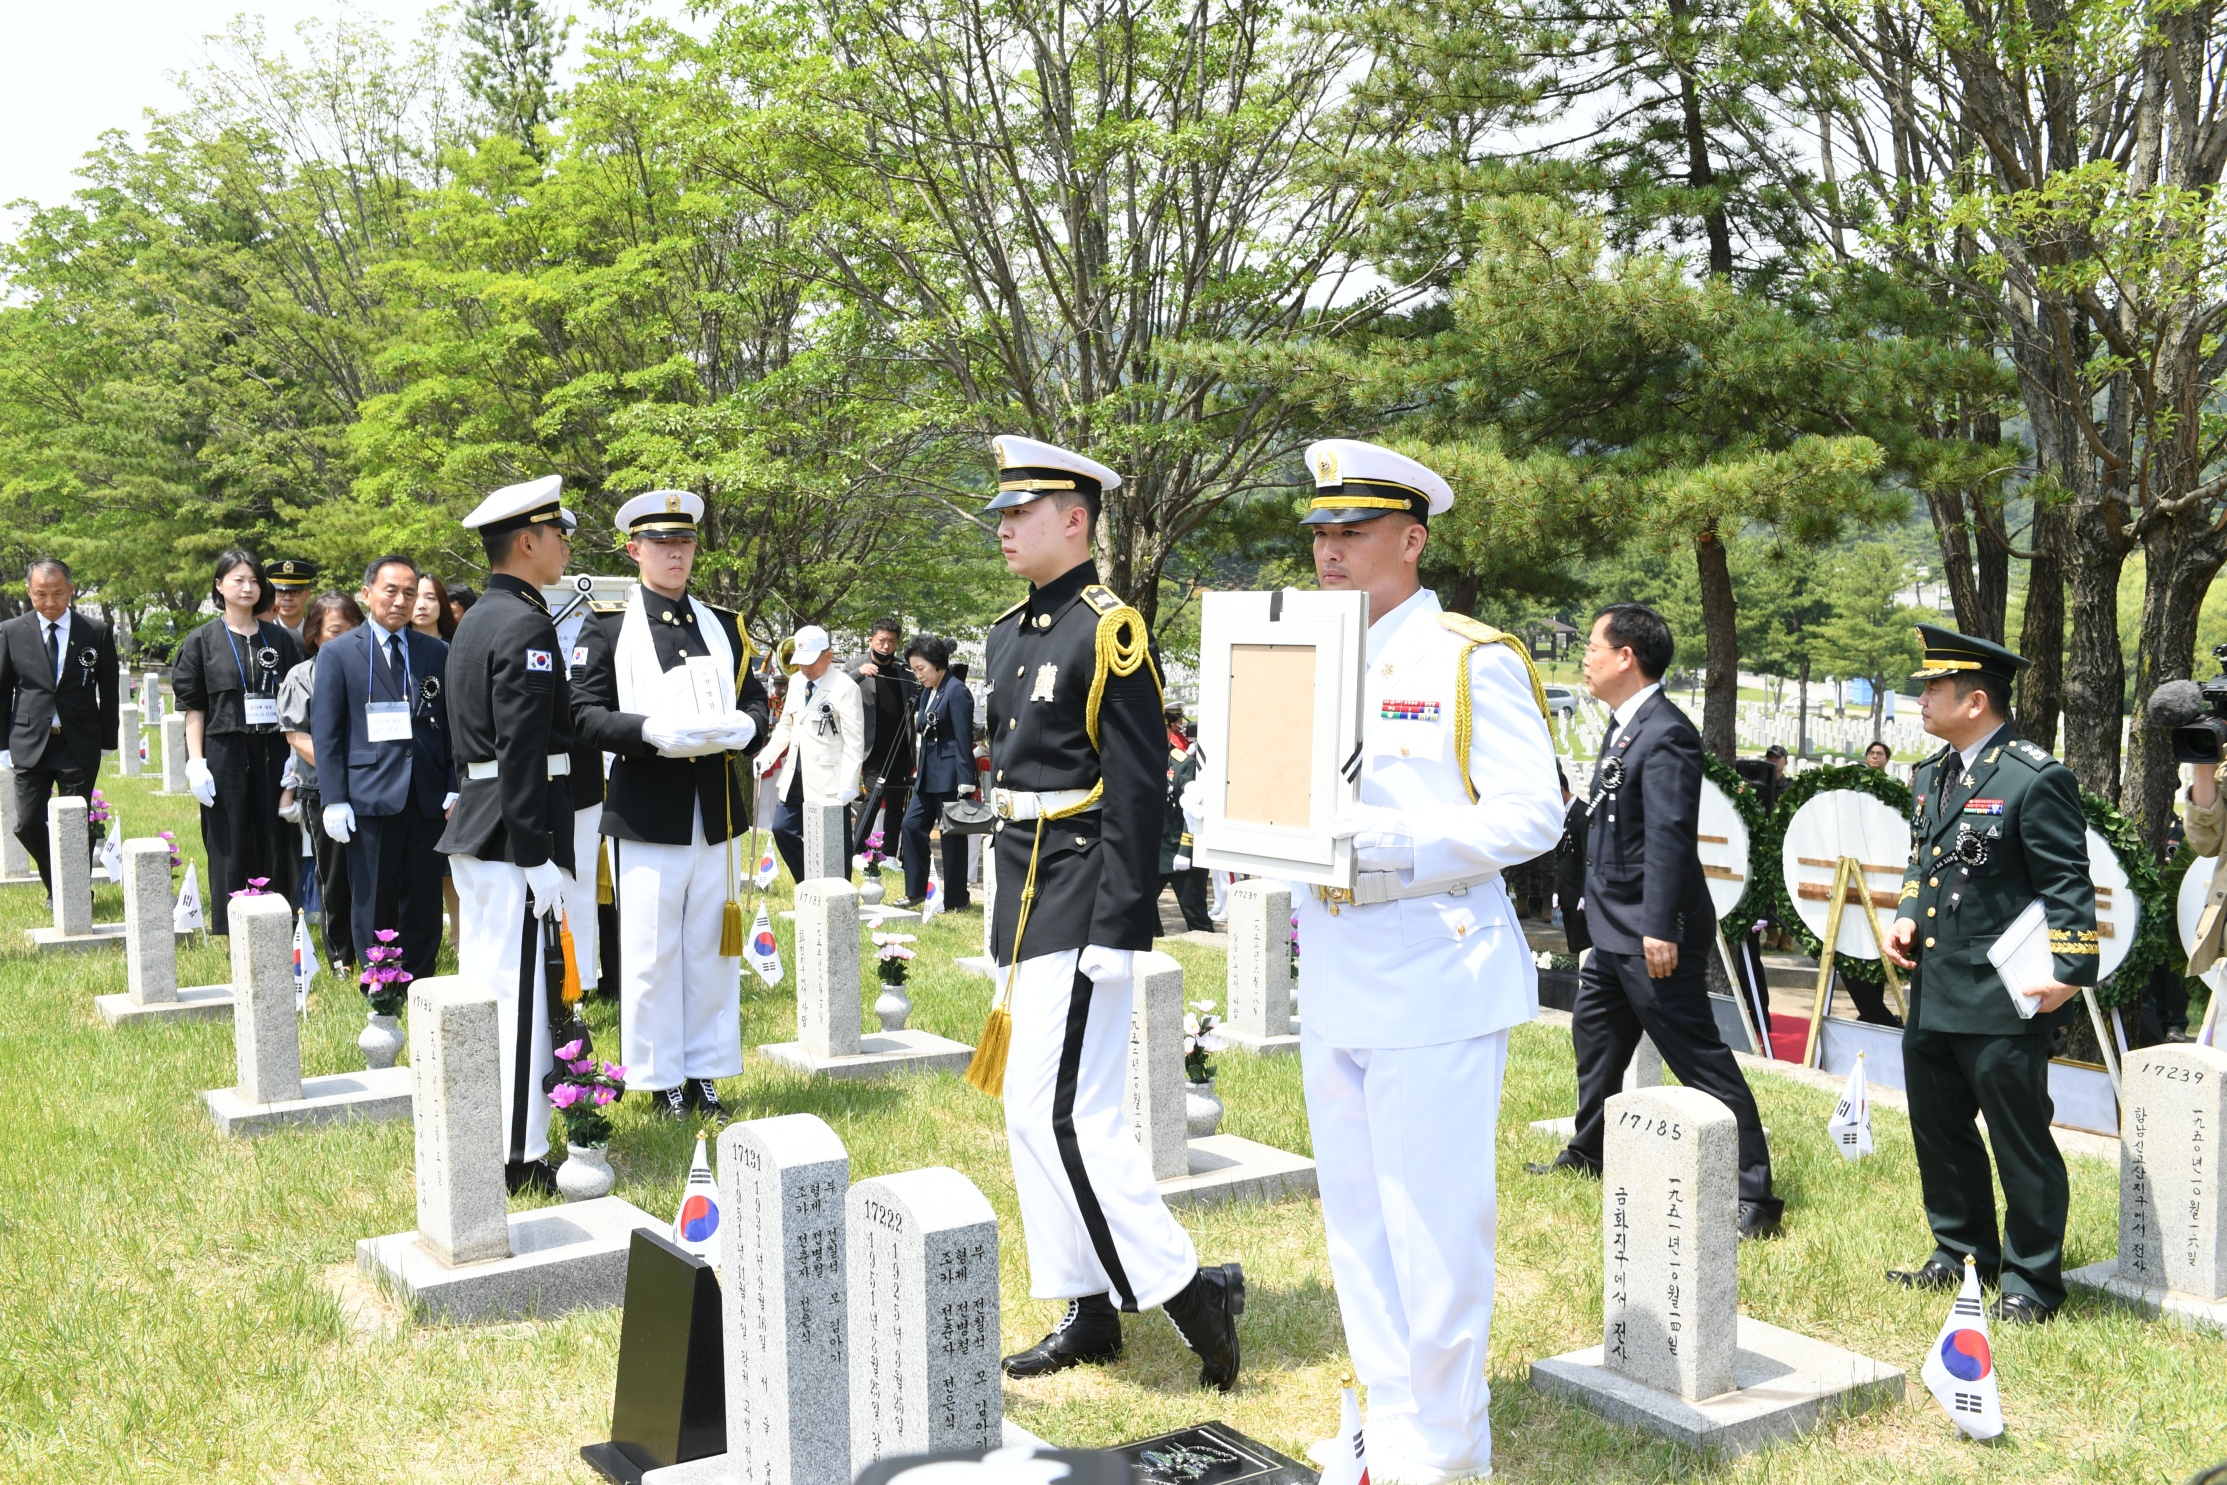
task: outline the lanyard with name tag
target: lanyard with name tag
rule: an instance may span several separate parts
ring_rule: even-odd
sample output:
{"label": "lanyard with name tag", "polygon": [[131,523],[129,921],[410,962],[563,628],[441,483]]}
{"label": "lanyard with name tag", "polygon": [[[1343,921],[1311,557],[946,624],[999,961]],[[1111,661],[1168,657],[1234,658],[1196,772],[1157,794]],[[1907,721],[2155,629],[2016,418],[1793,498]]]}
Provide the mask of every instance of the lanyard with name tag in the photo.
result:
{"label": "lanyard with name tag", "polygon": [[242,702],[244,724],[249,727],[276,727],[278,723],[278,703],[275,697],[251,695],[243,695]]}
{"label": "lanyard with name tag", "polygon": [[366,702],[365,707],[365,736],[371,742],[408,741],[412,736],[412,723],[410,707],[407,702]]}

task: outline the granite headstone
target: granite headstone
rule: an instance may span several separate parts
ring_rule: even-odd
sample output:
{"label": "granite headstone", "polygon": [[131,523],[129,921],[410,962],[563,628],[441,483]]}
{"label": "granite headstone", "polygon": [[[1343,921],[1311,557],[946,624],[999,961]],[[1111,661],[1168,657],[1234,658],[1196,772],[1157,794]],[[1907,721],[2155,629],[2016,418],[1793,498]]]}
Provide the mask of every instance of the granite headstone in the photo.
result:
{"label": "granite headstone", "polygon": [[1602,1172],[1604,1259],[1604,1366],[1620,1375],[1690,1402],[1734,1389],[1738,1333],[1737,1246],[1737,1131],[1735,1117],[1721,1102],[1698,1090],[1672,1086],[1624,1092],[1607,1099]]}
{"label": "granite headstone", "polygon": [[1154,1178],[1163,1181],[1189,1174],[1185,1101],[1185,1081],[1182,1047],[1185,1008],[1182,967],[1170,955],[1157,951],[1139,951],[1133,955],[1133,1001],[1126,1106],[1132,1127],[1149,1154]]}
{"label": "granite headstone", "polygon": [[853,1056],[861,1050],[861,1024],[859,891],[846,880],[813,877],[795,888],[795,949],[797,960],[797,1038],[806,1050],[819,1057]]}
{"label": "granite headstone", "polygon": [[286,899],[276,894],[237,897],[230,902],[230,933],[238,1096],[249,1105],[264,1105],[302,1098],[301,1061],[292,959],[293,910]]}
{"label": "granite headstone", "polygon": [[74,796],[58,796],[47,800],[48,832],[53,893],[53,926],[57,934],[73,937],[92,933],[91,847],[87,821],[89,810],[87,800]]}
{"label": "granite headstone", "polygon": [[[418,1242],[442,1264],[452,1266],[505,1258],[510,1254],[500,1100],[502,1087],[496,1000],[493,990],[457,976],[420,979],[410,986],[408,1025],[413,1096]],[[240,943],[239,904],[233,906],[234,943]],[[291,988],[285,1006],[292,1019]]]}
{"label": "granite headstone", "polygon": [[178,994],[169,843],[158,838],[138,838],[123,842],[125,928],[129,1000],[140,1005],[176,1003]]}
{"label": "granite headstone", "polygon": [[2207,1301],[2227,1300],[2227,1202],[2222,1201],[2221,1184],[2227,1161],[2227,1051],[2191,1044],[2165,1044],[2129,1052],[2123,1074],[2119,1279],[2146,1289],[2173,1291]]}

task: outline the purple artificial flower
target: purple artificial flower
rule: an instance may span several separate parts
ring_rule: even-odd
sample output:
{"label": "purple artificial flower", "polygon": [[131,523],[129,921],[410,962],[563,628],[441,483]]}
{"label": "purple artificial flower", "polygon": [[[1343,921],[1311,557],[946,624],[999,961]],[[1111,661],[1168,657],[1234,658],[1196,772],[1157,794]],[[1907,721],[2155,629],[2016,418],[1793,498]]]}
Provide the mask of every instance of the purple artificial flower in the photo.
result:
{"label": "purple artificial flower", "polygon": [[561,1082],[549,1095],[552,1105],[561,1110],[568,1110],[582,1099],[584,1090],[573,1084]]}
{"label": "purple artificial flower", "polygon": [[624,1066],[605,1062],[602,1067],[602,1075],[615,1083],[623,1083],[627,1071]]}
{"label": "purple artificial flower", "polygon": [[605,1087],[598,1087],[593,1090],[592,1098],[595,1105],[599,1107],[605,1106],[613,1102],[617,1095],[615,1090]]}
{"label": "purple artificial flower", "polygon": [[554,1056],[561,1061],[570,1062],[580,1057],[582,1050],[582,1041],[578,1038],[566,1044],[555,1049]]}
{"label": "purple artificial flower", "polygon": [[399,936],[399,931],[394,929],[375,930],[375,936],[382,945],[393,943]]}
{"label": "purple artificial flower", "polygon": [[592,1076],[594,1064],[592,1059],[583,1059],[567,1063],[568,1072],[581,1077]]}

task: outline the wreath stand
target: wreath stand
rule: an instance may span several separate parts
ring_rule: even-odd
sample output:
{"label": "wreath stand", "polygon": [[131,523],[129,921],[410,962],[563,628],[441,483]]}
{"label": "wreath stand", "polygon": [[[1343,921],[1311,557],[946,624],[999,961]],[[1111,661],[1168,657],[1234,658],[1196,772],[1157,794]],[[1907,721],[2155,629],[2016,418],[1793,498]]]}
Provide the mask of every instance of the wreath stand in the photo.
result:
{"label": "wreath stand", "polygon": [[1908,1010],[1895,967],[1886,955],[1885,935],[1860,861],[1843,853],[1837,860],[1824,934],[1819,951],[1820,967],[1802,1066],[1816,1067],[1823,1020],[1830,1006],[1842,915],[1852,889],[1857,893],[1876,945],[1880,948],[1880,965],[1898,1014],[1908,1021]]}

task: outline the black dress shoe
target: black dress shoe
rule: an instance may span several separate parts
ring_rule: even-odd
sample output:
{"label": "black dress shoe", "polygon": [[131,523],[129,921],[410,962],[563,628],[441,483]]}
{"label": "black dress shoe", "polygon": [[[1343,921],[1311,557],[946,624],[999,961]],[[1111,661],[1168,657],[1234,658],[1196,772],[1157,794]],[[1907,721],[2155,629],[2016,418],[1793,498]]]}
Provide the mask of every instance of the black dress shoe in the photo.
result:
{"label": "black dress shoe", "polygon": [[1919,1269],[1907,1271],[1897,1270],[1886,1270],[1887,1279],[1908,1289],[1947,1289],[1960,1288],[1963,1282],[1961,1271],[1935,1258],[1929,1258]]}
{"label": "black dress shoe", "polygon": [[725,1111],[718,1095],[714,1080],[708,1078],[688,1079],[686,1086],[690,1106],[699,1112],[714,1118],[722,1117]]}
{"label": "black dress shoe", "polygon": [[1737,1227],[1739,1240],[1743,1241],[1777,1238],[1783,1233],[1780,1214],[1767,1212],[1760,1204],[1744,1202],[1738,1205]]}
{"label": "black dress shoe", "polygon": [[1202,1361],[1200,1384],[1227,1393],[1235,1390],[1241,1360],[1236,1318],[1245,1308],[1245,1282],[1239,1263],[1200,1268],[1186,1288],[1162,1306],[1186,1343]]}
{"label": "black dress shoe", "polygon": [[1123,1347],[1119,1314],[1106,1296],[1095,1295],[1069,1301],[1066,1313],[1056,1327],[1035,1346],[1003,1358],[1002,1367],[1008,1376],[1023,1379],[1049,1375],[1078,1365],[1110,1363],[1120,1357]]}
{"label": "black dress shoe", "polygon": [[529,1193],[552,1195],[557,1191],[554,1168],[545,1160],[506,1162],[505,1172],[506,1188],[511,1195]]}
{"label": "black dress shoe", "polygon": [[687,1119],[690,1112],[690,1100],[686,1085],[663,1090],[647,1091],[652,1117],[678,1121]]}
{"label": "black dress shoe", "polygon": [[2006,1324],[2034,1325],[2046,1323],[2054,1318],[2056,1311],[2026,1294],[2001,1293],[1989,1309],[1989,1314],[1999,1322]]}
{"label": "black dress shoe", "polygon": [[1599,1178],[1600,1168],[1567,1146],[1550,1162],[1528,1162],[1525,1167],[1528,1172],[1535,1175],[1549,1175],[1561,1170],[1574,1170],[1585,1176]]}

